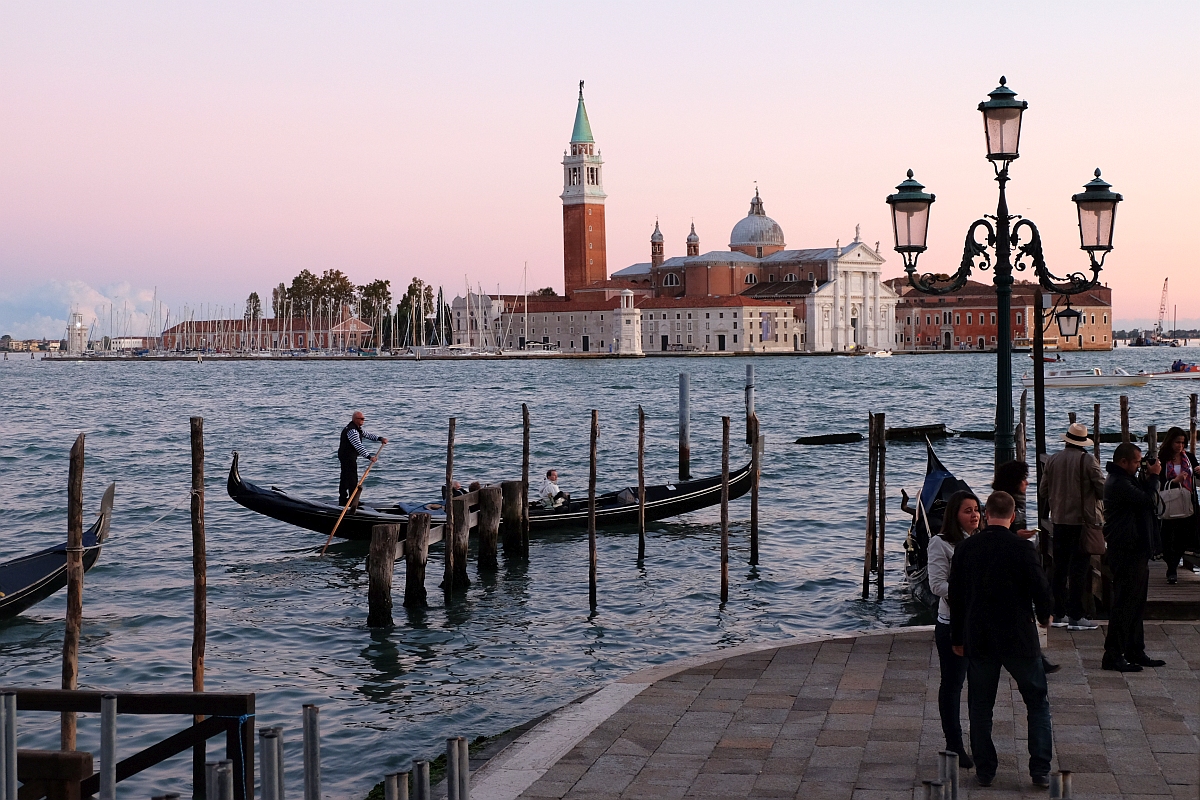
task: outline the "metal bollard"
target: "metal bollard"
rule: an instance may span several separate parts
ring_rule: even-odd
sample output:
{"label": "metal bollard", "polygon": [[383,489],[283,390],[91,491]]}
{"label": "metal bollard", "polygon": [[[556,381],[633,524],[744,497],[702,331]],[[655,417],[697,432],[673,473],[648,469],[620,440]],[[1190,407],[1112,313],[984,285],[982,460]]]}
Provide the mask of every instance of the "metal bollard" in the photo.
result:
{"label": "metal bollard", "polygon": [[219,792],[218,785],[218,770],[219,762],[215,761],[210,761],[205,763],[205,796],[207,800],[217,800]]}
{"label": "metal bollard", "polygon": [[275,752],[277,765],[276,769],[277,781],[277,796],[278,800],[284,800],[285,783],[284,760],[284,753],[283,728],[279,726],[271,728],[276,737]]}
{"label": "metal bollard", "polygon": [[217,796],[218,800],[235,800],[234,787],[234,773],[232,760],[222,760],[218,762],[217,773]]}
{"label": "metal bollard", "polygon": [[469,744],[466,737],[460,736],[457,737],[459,770],[459,789],[458,796],[459,800],[469,800],[470,794],[470,776],[469,753]]}
{"label": "metal bollard", "polygon": [[1073,794],[1071,777],[1072,773],[1068,770],[1062,770],[1060,771],[1062,783],[1062,796],[1063,800],[1073,800]]}
{"label": "metal bollard", "polygon": [[117,699],[115,695],[105,693],[101,700],[101,723],[99,800],[115,800],[116,794],[116,731]]}
{"label": "metal bollard", "polygon": [[959,756],[957,752],[951,751],[940,751],[939,756],[939,779],[943,784],[943,792],[948,800],[958,800],[959,782]]}
{"label": "metal bollard", "polygon": [[0,699],[4,709],[4,728],[3,737],[5,756],[4,786],[0,788],[6,800],[17,800],[18,795],[17,778],[17,698],[15,692],[5,692]]}
{"label": "metal bollard", "polygon": [[312,704],[305,704],[303,708],[303,747],[304,769],[304,800],[321,800],[320,740],[319,727],[319,707]]}
{"label": "metal bollard", "polygon": [[1049,800],[1061,800],[1062,796],[1062,775],[1058,772],[1053,772],[1049,777],[1050,783],[1048,793]]}
{"label": "metal bollard", "polygon": [[446,754],[447,760],[446,764],[445,783],[447,791],[447,800],[459,800],[460,782],[459,771],[459,750],[457,737],[451,737],[446,740]]}
{"label": "metal bollard", "polygon": [[413,760],[414,787],[414,800],[431,800],[431,793],[429,767],[429,762],[424,760]]}
{"label": "metal bollard", "polygon": [[264,728],[259,730],[260,745],[259,752],[261,779],[262,800],[279,800],[278,795],[279,778],[278,773],[278,759],[275,749],[278,743],[278,739],[272,728]]}

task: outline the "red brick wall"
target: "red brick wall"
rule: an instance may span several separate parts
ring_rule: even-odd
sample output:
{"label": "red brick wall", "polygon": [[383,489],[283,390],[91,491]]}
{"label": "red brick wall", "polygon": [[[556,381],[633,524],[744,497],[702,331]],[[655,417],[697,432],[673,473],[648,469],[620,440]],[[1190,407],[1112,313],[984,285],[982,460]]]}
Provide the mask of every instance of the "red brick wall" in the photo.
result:
{"label": "red brick wall", "polygon": [[585,203],[563,206],[564,262],[564,289],[567,296],[591,283],[607,279],[605,220],[603,205]]}

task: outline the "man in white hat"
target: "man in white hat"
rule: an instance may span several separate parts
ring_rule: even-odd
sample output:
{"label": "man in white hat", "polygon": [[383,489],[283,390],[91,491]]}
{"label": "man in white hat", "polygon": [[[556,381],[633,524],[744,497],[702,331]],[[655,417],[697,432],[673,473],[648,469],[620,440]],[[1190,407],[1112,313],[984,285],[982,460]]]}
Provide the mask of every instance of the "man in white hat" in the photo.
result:
{"label": "man in white hat", "polygon": [[1084,424],[1072,423],[1063,438],[1065,448],[1046,459],[1042,476],[1042,495],[1048,506],[1050,519],[1053,524],[1053,561],[1054,626],[1074,630],[1093,630],[1099,627],[1084,616],[1083,600],[1090,584],[1090,556],[1081,549],[1081,535],[1085,524],[1099,526],[1103,524],[1101,504],[1104,494],[1105,477],[1098,462],[1086,449],[1094,445]]}

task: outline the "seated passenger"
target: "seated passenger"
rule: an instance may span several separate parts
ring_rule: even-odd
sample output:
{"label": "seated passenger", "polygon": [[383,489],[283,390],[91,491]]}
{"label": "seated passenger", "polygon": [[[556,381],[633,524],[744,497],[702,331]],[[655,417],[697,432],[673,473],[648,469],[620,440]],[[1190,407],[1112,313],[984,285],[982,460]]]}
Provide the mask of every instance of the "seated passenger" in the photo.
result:
{"label": "seated passenger", "polygon": [[539,501],[543,508],[550,509],[558,508],[565,502],[567,498],[566,494],[559,490],[558,483],[558,474],[555,468],[547,471],[545,478],[539,492]]}

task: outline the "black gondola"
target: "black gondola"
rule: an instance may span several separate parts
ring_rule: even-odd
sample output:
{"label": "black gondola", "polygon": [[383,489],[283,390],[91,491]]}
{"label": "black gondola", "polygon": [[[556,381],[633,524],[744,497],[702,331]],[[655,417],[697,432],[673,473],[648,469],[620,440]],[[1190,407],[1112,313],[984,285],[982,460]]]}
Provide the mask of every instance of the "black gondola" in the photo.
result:
{"label": "black gondola", "polygon": [[[66,542],[61,545],[50,548],[0,564],[0,621],[12,618],[28,608],[52,595],[68,584]],[[83,533],[83,564],[85,573],[97,562],[103,544],[108,536],[115,485],[111,483],[103,495],[99,514],[93,525]]]}
{"label": "black gondola", "polygon": [[933,609],[937,608],[938,598],[930,589],[927,572],[928,544],[931,536],[940,531],[948,500],[954,492],[971,489],[965,482],[955,477],[938,459],[930,443],[927,439],[927,471],[921,491],[917,499],[917,507],[905,543],[905,569],[910,591],[914,599]]}
{"label": "black gondola", "polygon": [[[253,511],[290,524],[325,534],[331,531],[342,510],[338,505],[295,498],[276,486],[268,489],[243,481],[238,468],[239,458],[235,451],[227,483],[228,493],[235,502]],[[720,504],[721,480],[720,475],[696,480],[646,487],[646,521],[653,521]],[[427,503],[400,503],[389,506],[359,507],[346,515],[337,531],[338,538],[370,540],[372,526],[383,524],[406,524],[409,513],[424,512],[432,514],[434,525],[444,521],[444,504],[439,500]],[[530,507],[529,525],[531,533],[558,530],[586,529],[588,520],[588,503],[586,498],[574,499],[554,510]],[[638,514],[637,488],[633,487],[597,496],[596,520],[599,528],[636,525]],[[730,473],[729,498],[733,500],[747,493],[752,483],[751,464]]]}

